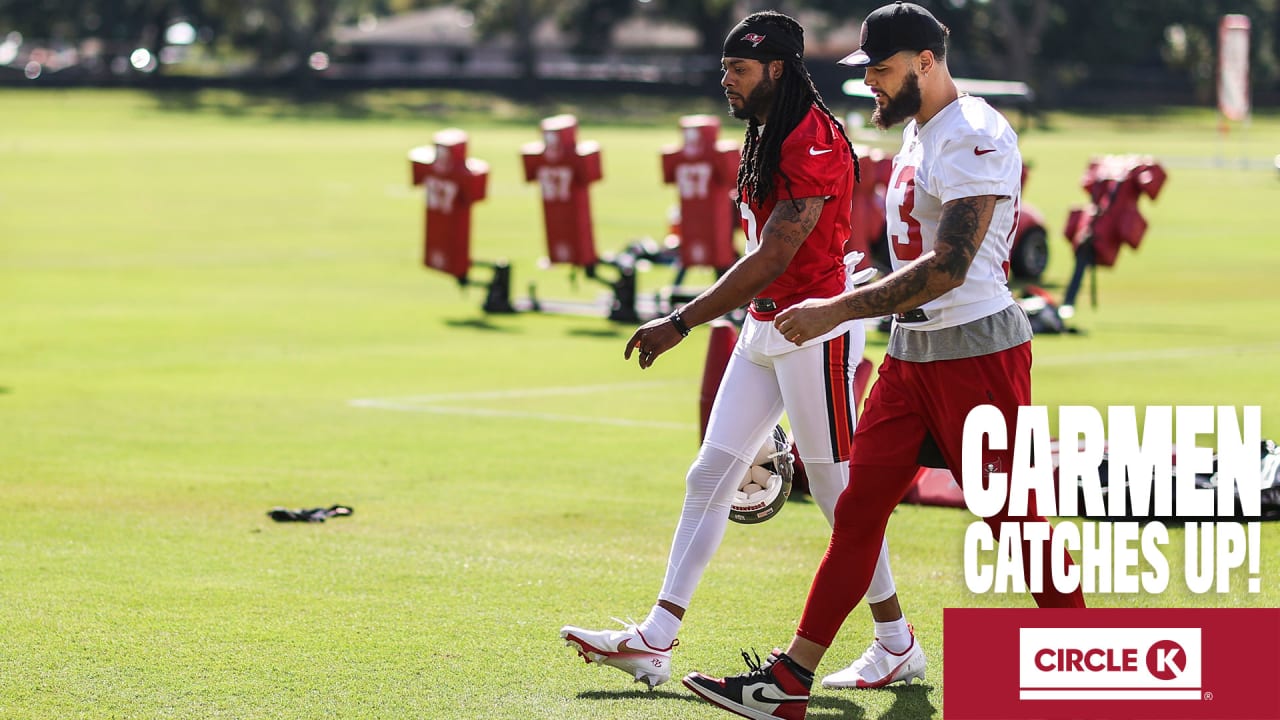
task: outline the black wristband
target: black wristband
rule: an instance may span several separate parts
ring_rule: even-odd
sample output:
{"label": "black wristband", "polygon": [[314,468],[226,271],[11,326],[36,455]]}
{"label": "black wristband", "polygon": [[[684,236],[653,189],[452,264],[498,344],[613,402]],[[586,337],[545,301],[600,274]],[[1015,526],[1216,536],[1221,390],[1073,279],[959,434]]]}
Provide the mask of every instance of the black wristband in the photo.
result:
{"label": "black wristband", "polygon": [[686,337],[690,334],[691,330],[682,317],[681,313],[677,310],[669,315],[667,318],[676,330],[680,333],[682,337]]}

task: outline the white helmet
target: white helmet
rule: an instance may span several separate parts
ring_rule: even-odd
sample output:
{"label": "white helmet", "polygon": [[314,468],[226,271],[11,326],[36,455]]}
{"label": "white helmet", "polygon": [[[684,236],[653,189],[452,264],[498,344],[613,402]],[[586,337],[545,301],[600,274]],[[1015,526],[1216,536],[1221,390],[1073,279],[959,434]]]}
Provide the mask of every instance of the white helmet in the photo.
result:
{"label": "white helmet", "polygon": [[791,452],[791,442],[783,428],[779,424],[761,447],[739,488],[735,491],[729,516],[732,521],[743,524],[753,524],[762,522],[775,516],[787,501],[792,487],[794,472],[794,459]]}

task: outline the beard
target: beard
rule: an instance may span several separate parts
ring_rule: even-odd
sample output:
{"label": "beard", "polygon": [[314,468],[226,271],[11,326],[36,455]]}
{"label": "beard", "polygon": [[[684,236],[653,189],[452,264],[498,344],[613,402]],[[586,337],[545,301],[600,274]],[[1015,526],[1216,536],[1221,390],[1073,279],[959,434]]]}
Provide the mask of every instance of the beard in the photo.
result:
{"label": "beard", "polygon": [[878,102],[876,109],[873,113],[871,119],[876,127],[883,130],[887,129],[915,115],[921,110],[922,100],[917,74],[912,70],[908,74],[899,92],[893,96],[886,95],[886,101],[882,107]]}
{"label": "beard", "polygon": [[749,95],[743,98],[742,106],[738,108],[730,107],[730,114],[737,119],[744,120],[757,116],[770,106],[774,98],[775,92],[775,81],[769,76],[766,65],[766,71],[759,82]]}

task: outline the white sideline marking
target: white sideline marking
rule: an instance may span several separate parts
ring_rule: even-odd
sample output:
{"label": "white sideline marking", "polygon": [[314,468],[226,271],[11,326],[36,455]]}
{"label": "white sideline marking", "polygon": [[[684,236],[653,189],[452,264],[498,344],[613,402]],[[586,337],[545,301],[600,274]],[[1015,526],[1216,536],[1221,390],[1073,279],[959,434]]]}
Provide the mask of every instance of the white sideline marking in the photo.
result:
{"label": "white sideline marking", "polygon": [[1235,353],[1256,353],[1280,351],[1280,343],[1227,346],[1199,346],[1150,350],[1125,351],[1097,354],[1042,357],[1036,357],[1033,361],[1033,367],[1042,366],[1139,362],[1149,360],[1170,360],[1229,355]]}
{"label": "white sideline marking", "polygon": [[[349,401],[350,406],[394,411],[496,418],[521,418],[541,421],[690,431],[696,427],[690,423],[639,420],[615,417],[586,416],[486,408],[448,406],[441,403],[526,398],[589,395],[605,392],[637,390],[688,383],[684,381],[658,381],[596,385],[529,388],[408,396],[389,398],[357,398]],[[1127,363],[1154,360],[1173,360],[1237,354],[1280,352],[1280,343],[1226,346],[1202,346],[1045,357],[1036,358],[1032,363],[1037,367],[1085,364]]]}
{"label": "white sideline marking", "polygon": [[[387,399],[385,400],[403,403],[431,403],[456,400],[475,400],[577,395],[592,394],[609,391],[639,389],[679,384],[685,384],[672,381],[654,381],[650,382],[618,383],[610,384],[508,389],[504,390],[410,396]],[[363,403],[363,399],[356,399],[351,403]]]}
{"label": "white sideline marking", "polygon": [[407,412],[503,418],[519,418],[555,422],[678,430],[685,431],[696,429],[694,424],[662,421],[650,421],[613,417],[568,415],[564,414],[484,408],[447,406],[439,403],[462,401],[584,395],[613,391],[646,389],[665,385],[686,384],[686,382],[661,381],[633,383],[533,388],[410,396],[394,398],[359,398],[348,401],[350,406]]}

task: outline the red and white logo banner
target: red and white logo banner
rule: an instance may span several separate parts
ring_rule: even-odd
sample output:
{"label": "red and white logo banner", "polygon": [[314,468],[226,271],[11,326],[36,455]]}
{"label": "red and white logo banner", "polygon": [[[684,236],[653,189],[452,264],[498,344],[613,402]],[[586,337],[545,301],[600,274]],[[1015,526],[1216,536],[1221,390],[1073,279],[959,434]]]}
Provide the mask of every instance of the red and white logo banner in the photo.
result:
{"label": "red and white logo banner", "polygon": [[1280,693],[1276,689],[1275,668],[1280,667],[1280,608],[1126,609],[1026,609],[944,609],[944,717],[950,720],[993,720],[1123,718],[1162,720],[1246,720],[1280,717]]}

